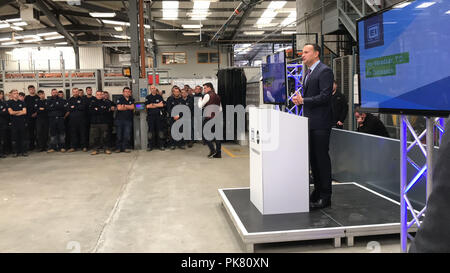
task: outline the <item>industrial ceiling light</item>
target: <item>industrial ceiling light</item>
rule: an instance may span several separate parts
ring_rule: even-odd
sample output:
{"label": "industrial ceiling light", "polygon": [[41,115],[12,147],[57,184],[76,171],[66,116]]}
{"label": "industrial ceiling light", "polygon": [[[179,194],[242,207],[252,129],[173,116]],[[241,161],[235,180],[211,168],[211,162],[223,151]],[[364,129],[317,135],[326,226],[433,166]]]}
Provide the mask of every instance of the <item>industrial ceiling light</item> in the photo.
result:
{"label": "industrial ceiling light", "polygon": [[196,36],[200,35],[200,33],[192,32],[183,32],[182,34],[185,36]]}
{"label": "industrial ceiling light", "polygon": [[42,41],[42,39],[38,38],[40,39],[36,39],[24,40],[23,43],[32,43]]}
{"label": "industrial ceiling light", "polygon": [[130,36],[124,35],[113,35],[113,37],[121,39],[130,39]]}
{"label": "industrial ceiling light", "polygon": [[11,26],[11,28],[17,31],[23,31],[24,29],[18,26]]}
{"label": "industrial ceiling light", "polygon": [[110,20],[102,20],[102,22],[106,24],[110,24],[124,26],[128,26],[131,24],[127,22],[118,21]]}
{"label": "industrial ceiling light", "polygon": [[6,28],[10,27],[10,24],[8,23],[0,23],[0,30],[2,28]]}
{"label": "industrial ceiling light", "polygon": [[284,35],[289,35],[294,34],[297,32],[295,31],[282,31],[281,34]]}
{"label": "industrial ceiling light", "polygon": [[11,41],[13,42],[7,42],[1,44],[3,45],[12,45],[19,44],[19,42],[15,41]]}
{"label": "industrial ceiling light", "polygon": [[18,22],[23,20],[20,18],[14,18],[5,20],[4,21],[9,23],[12,22]]}
{"label": "industrial ceiling light", "polygon": [[179,2],[177,1],[163,1],[162,5],[163,9],[163,20],[174,20],[178,19],[178,12]]}
{"label": "industrial ceiling light", "polygon": [[115,30],[121,32],[119,31],[123,31],[123,28],[119,26],[120,27],[114,27]]}
{"label": "industrial ceiling light", "polygon": [[51,40],[62,39],[65,37],[61,35],[56,35],[58,36],[44,37],[45,40]]}
{"label": "industrial ceiling light", "polygon": [[194,3],[194,5],[192,13],[190,14],[191,18],[191,20],[205,20],[208,15],[209,5],[210,7],[210,1],[201,1],[195,0]]}
{"label": "industrial ceiling light", "polygon": [[283,23],[282,21],[281,26],[287,26],[293,24],[294,25],[296,25],[292,23],[295,23],[296,21],[296,17],[297,15],[295,11],[293,12],[291,12],[287,18],[283,20]]}
{"label": "industrial ceiling light", "polygon": [[204,26],[200,24],[198,25],[193,25],[185,24],[187,25],[182,25],[183,28],[188,29],[198,29]]}
{"label": "industrial ceiling light", "polygon": [[245,31],[244,34],[247,35],[256,35],[254,36],[258,35],[261,35],[265,32],[263,31]]}
{"label": "industrial ceiling light", "polygon": [[27,22],[14,22],[13,25],[18,26],[24,26],[28,25]]}
{"label": "industrial ceiling light", "polygon": [[93,17],[100,18],[111,18],[116,16],[116,13],[114,12],[108,13],[110,12],[90,12],[89,15]]}
{"label": "industrial ceiling light", "polygon": [[41,33],[35,34],[38,36],[46,36],[57,35],[60,33],[56,32],[49,32],[45,33]]}
{"label": "industrial ceiling light", "polygon": [[9,41],[12,39],[10,38],[0,38],[0,42]]}
{"label": "industrial ceiling light", "polygon": [[271,2],[267,8],[258,20],[256,24],[257,26],[260,25],[265,25],[270,24],[273,19],[276,15],[278,10],[282,8],[283,8],[286,3],[286,1],[271,1]]}

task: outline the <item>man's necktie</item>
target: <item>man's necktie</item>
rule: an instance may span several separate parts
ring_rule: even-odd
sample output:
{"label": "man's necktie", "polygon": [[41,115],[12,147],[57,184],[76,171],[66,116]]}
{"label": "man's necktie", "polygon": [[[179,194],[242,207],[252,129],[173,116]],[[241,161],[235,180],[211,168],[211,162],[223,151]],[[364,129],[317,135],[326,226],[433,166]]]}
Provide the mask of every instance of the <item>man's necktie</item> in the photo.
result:
{"label": "man's necktie", "polygon": [[311,69],[308,69],[306,72],[305,77],[304,84],[306,84],[307,78],[310,73],[311,73]]}

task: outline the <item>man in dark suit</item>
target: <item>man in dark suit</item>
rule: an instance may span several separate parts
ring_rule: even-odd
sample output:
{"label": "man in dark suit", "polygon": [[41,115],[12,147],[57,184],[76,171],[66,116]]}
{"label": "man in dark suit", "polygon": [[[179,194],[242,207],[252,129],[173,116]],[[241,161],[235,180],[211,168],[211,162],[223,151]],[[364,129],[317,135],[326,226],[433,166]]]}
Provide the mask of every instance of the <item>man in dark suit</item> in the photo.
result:
{"label": "man in dark suit", "polygon": [[329,155],[329,144],[332,122],[332,112],[331,99],[333,87],[334,76],[332,70],[327,66],[319,61],[320,47],[316,44],[306,44],[303,49],[302,56],[303,64],[308,67],[303,80],[303,96],[297,93],[292,100],[297,105],[303,105],[303,115],[309,119],[309,158],[314,181],[314,190],[310,197],[310,207],[313,209],[325,208],[331,205],[332,184],[331,183],[331,163]]}

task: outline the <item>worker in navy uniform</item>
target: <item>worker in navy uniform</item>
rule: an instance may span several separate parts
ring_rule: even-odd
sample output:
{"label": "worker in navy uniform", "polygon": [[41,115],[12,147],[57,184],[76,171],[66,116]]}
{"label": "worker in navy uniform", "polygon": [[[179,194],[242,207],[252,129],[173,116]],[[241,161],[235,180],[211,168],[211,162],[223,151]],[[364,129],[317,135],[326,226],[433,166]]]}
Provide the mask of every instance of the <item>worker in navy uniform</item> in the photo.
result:
{"label": "worker in navy uniform", "polygon": [[27,110],[27,116],[28,134],[29,150],[33,150],[35,149],[36,137],[36,120],[37,116],[36,109],[36,105],[39,100],[35,87],[33,85],[29,85],[28,88],[29,95],[25,96],[25,102]]}
{"label": "worker in navy uniform", "polygon": [[[198,100],[198,107],[203,109],[211,105],[216,105],[213,110],[221,112],[221,100],[218,94],[215,93],[212,83],[208,82],[203,85],[204,93],[204,97]],[[212,140],[204,140],[209,147],[210,151],[208,158],[221,158],[221,140],[216,138]],[[216,113],[212,111],[208,111],[204,113],[205,118],[204,121],[205,124],[216,116]],[[213,133],[215,133],[215,124],[212,128]],[[215,148],[212,142],[213,140],[215,144]]]}
{"label": "worker in navy uniform", "polygon": [[156,87],[153,84],[150,88],[150,93],[151,94],[147,95],[145,103],[147,111],[148,135],[148,144],[147,151],[152,151],[157,145],[160,150],[164,150],[164,140],[163,115],[162,110],[164,107],[164,101],[161,95],[159,95]]}
{"label": "worker in navy uniform", "polygon": [[4,99],[4,91],[0,89],[0,158],[6,158],[5,151],[6,137],[8,124],[9,122],[9,117],[8,106],[5,100]]}
{"label": "worker in navy uniform", "polygon": [[172,117],[172,111],[175,106],[181,104],[181,91],[179,87],[175,85],[172,89],[172,94],[167,100],[166,105],[169,123],[170,136],[169,141],[169,146],[172,150],[178,147],[181,149],[185,149],[183,142],[181,140],[177,140],[177,141],[173,139],[171,131],[173,125],[180,117],[179,115]]}
{"label": "worker in navy uniform", "polygon": [[90,126],[90,136],[91,146],[94,150],[90,155],[97,155],[102,149],[107,154],[112,154],[108,147],[108,115],[110,111],[111,105],[108,101],[104,99],[103,92],[97,89],[95,98],[91,101],[89,106]]}
{"label": "worker in navy uniform", "polygon": [[128,87],[124,87],[123,91],[123,95],[115,101],[117,106],[117,110],[115,122],[116,128],[116,153],[123,152],[127,153],[131,152],[129,149],[131,136],[133,125],[133,121],[134,105],[135,101],[132,97],[131,89]]}
{"label": "worker in navy uniform", "polygon": [[26,120],[27,111],[26,106],[24,101],[19,100],[19,93],[16,89],[11,91],[12,96],[12,100],[8,103],[8,111],[11,116],[12,128],[12,146],[16,155],[14,156],[28,156],[26,152],[27,149],[26,144],[26,130],[28,130],[27,125],[27,118]]}
{"label": "worker in navy uniform", "polygon": [[39,151],[43,152],[47,150],[47,146],[49,131],[48,108],[44,90],[39,90],[38,95],[40,99],[36,104],[36,111],[37,115],[36,120],[36,128],[37,146]]}
{"label": "worker in navy uniform", "polygon": [[114,115],[116,108],[115,102],[111,101],[110,96],[108,91],[103,91],[103,94],[104,98],[110,105],[109,111],[107,116],[108,118],[108,141],[109,139],[108,147],[113,148],[115,145],[115,139],[113,134],[114,122]]}
{"label": "worker in navy uniform", "polygon": [[[65,136],[65,142],[64,146],[66,150],[69,150],[71,146],[70,132],[70,128],[69,125],[70,119],[69,112],[66,112],[64,120]],[[63,92],[62,91],[58,91],[58,97],[66,100],[67,103],[67,99],[65,99],[65,96]],[[73,89],[72,87],[72,94],[74,91],[74,89],[76,89],[78,93],[78,88],[74,87]],[[67,97],[70,98],[70,95]]]}
{"label": "worker in navy uniform", "polygon": [[48,112],[49,124],[50,146],[49,153],[59,150],[61,152],[65,152],[65,127],[64,120],[66,116],[67,110],[67,102],[63,99],[58,96],[58,92],[56,89],[52,89],[51,93],[52,97],[47,101]]}
{"label": "worker in navy uniform", "polygon": [[348,111],[348,103],[346,98],[341,92],[337,91],[337,82],[335,81],[333,82],[332,101],[332,126],[339,129],[343,129],[343,125],[347,115]]}
{"label": "worker in navy uniform", "polygon": [[[11,144],[12,140],[11,139],[12,126],[11,121],[11,115],[10,117],[9,112],[7,109],[8,113],[7,127],[6,134],[5,153],[7,155],[12,154],[13,152],[13,148]],[[7,94],[4,95],[9,97],[8,98],[7,100],[5,97],[5,101],[8,106],[11,100],[12,102],[12,93],[11,91]]]}
{"label": "worker in navy uniform", "polygon": [[[88,108],[92,101],[96,99],[96,96],[93,95],[93,92],[92,87],[88,86],[87,88],[86,86],[86,96],[83,97]],[[86,138],[86,142],[89,147],[90,141],[89,142],[90,136],[90,111],[87,110],[86,113],[86,123],[85,121],[86,127],[86,133],[87,131]]]}
{"label": "worker in navy uniform", "polygon": [[[190,111],[191,127],[190,125],[191,132],[190,137],[189,139],[185,139],[184,142],[188,144],[187,145],[190,149],[193,145],[193,132],[194,112],[194,99],[193,95],[189,95],[189,90],[184,89],[181,93],[182,101],[181,99],[181,104],[188,106],[188,107]],[[192,90],[192,88],[189,89]]]}
{"label": "worker in navy uniform", "polygon": [[74,152],[77,148],[81,148],[85,152],[87,151],[86,122],[87,111],[88,105],[86,105],[86,100],[79,96],[79,90],[77,91],[75,87],[72,91],[72,97],[68,101],[68,105],[69,119],[69,126],[71,143],[71,147],[67,152]]}

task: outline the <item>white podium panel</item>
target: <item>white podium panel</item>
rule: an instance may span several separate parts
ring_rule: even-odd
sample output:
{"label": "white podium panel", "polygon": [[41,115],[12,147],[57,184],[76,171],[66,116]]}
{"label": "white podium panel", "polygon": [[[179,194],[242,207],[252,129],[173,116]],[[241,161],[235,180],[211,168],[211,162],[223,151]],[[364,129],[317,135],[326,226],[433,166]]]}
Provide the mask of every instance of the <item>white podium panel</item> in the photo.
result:
{"label": "white podium panel", "polygon": [[249,137],[250,159],[250,200],[262,214],[276,214],[309,212],[309,164],[308,141],[308,118],[270,109],[253,107],[249,109]]}

